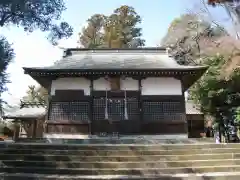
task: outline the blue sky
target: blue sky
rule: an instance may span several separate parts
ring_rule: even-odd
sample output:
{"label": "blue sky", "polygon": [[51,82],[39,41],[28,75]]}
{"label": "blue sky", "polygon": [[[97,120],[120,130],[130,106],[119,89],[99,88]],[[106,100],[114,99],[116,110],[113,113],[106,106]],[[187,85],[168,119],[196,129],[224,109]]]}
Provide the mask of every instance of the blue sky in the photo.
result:
{"label": "blue sky", "polygon": [[[133,6],[138,14],[142,17],[142,24],[139,26],[143,28],[143,37],[146,41],[146,46],[154,46],[158,45],[162,37],[166,34],[168,26],[174,18],[178,17],[182,14],[187,12],[187,8],[195,9],[193,8],[193,0],[170,0],[166,1],[162,0],[153,0],[149,1],[145,0],[100,0],[102,1],[94,0],[85,1],[81,0],[67,0],[66,3],[67,10],[63,14],[62,19],[68,22],[74,27],[74,35],[69,39],[59,41],[59,47],[76,47],[77,43],[78,33],[86,23],[86,20],[92,15],[96,13],[110,14],[114,9],[122,5],[126,5]],[[9,66],[8,70],[12,83],[8,84],[9,91],[3,95],[3,98],[11,104],[18,103],[20,98],[24,95],[29,85],[38,84],[28,76],[23,74],[22,67],[46,66],[51,64],[62,56],[62,50],[57,47],[52,46],[46,39],[47,34],[39,31],[29,34],[25,32],[20,28],[14,27],[5,27],[0,30],[0,34],[4,35],[12,43],[16,53],[16,57],[13,63]],[[219,16],[219,12],[216,12]]]}

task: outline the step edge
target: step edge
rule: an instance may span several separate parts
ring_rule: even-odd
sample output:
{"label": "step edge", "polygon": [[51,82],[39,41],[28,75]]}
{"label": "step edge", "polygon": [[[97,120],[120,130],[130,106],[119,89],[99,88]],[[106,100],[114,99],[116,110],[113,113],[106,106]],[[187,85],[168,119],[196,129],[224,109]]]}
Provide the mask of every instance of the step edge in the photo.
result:
{"label": "step edge", "polygon": [[59,175],[55,174],[51,175],[45,174],[38,174],[20,173],[13,173],[15,174],[7,173],[0,173],[0,176],[8,176],[6,175],[14,176],[31,177],[35,177],[54,178],[82,178],[91,179],[96,178],[103,179],[110,178],[112,179],[121,177],[122,178],[126,177],[127,178],[142,178],[167,177],[216,177],[235,176],[240,176],[240,172],[216,172],[212,173],[191,173],[182,174],[184,173],[171,174],[167,174],[155,175],[147,174],[143,176],[131,175],[73,175],[75,176],[69,175]]}
{"label": "step edge", "polygon": [[87,162],[81,161],[83,162],[77,161],[45,161],[47,160],[41,161],[37,161],[15,160],[2,160],[3,164],[5,162],[21,162],[30,163],[45,162],[43,163],[56,162],[73,163],[90,164],[95,163],[99,164],[102,163],[117,164],[118,163],[122,164],[127,163],[125,164],[136,163],[176,163],[193,162],[191,163],[198,162],[219,162],[219,161],[223,162],[223,160],[226,161],[240,161],[240,159],[213,159],[209,160],[203,159],[205,160],[186,160],[166,161],[162,160],[152,161],[119,161],[85,161]]}
{"label": "step edge", "polygon": [[[146,155],[142,154],[137,156],[122,156],[114,155],[116,156],[107,155],[108,158],[109,157],[134,157],[151,156],[161,156],[163,157],[168,156],[166,157],[171,156],[175,156],[173,157],[178,156],[182,157],[189,156],[209,156],[226,155],[240,155],[240,151],[239,153],[232,153],[228,152],[230,153],[217,153],[201,154],[182,154],[168,155],[170,154],[162,155]],[[2,155],[6,156],[8,155],[12,156],[13,155],[20,156],[35,156],[42,155],[44,154],[13,154],[0,153],[0,157]],[[74,156],[80,156],[78,155],[70,155],[64,154],[66,155],[58,154],[45,154],[43,155],[45,156],[71,156],[69,157]],[[89,157],[106,157],[106,156],[90,156],[92,155],[88,156]]]}
{"label": "step edge", "polygon": [[88,145],[95,146],[106,146],[104,147],[113,146],[130,146],[132,147],[141,146],[145,147],[143,146],[198,146],[213,145],[215,146],[236,145],[237,147],[236,143],[218,143],[220,144],[212,143],[182,143],[170,144],[166,143],[152,144],[117,144],[90,144],[92,143],[87,144],[83,144],[59,143],[32,143],[34,142],[27,143],[23,143],[5,142],[1,143],[0,141],[0,145],[3,144],[9,145],[7,144],[9,144],[13,146],[22,145],[39,146],[49,145],[52,146],[67,146],[65,145],[72,146],[90,146]]}
{"label": "step edge", "polygon": [[[102,170],[110,170],[114,171],[135,170],[167,170],[188,169],[196,169],[213,168],[240,168],[240,165],[221,165],[217,166],[202,166],[180,167],[176,167],[158,168],[90,168],[92,169],[86,168],[58,168],[58,170],[95,170],[93,171]],[[27,167],[0,167],[3,169],[7,169],[12,168],[17,169],[15,168],[20,169],[52,169],[56,170],[56,168],[35,167],[31,167],[25,166]]]}
{"label": "step edge", "polygon": [[90,149],[91,150],[85,149],[79,149],[75,150],[71,149],[37,149],[23,149],[7,148],[2,149],[0,148],[1,151],[15,151],[13,150],[18,151],[40,151],[44,150],[45,152],[50,151],[61,152],[65,151],[70,152],[80,152],[85,151],[83,152],[90,151],[102,151],[106,152],[110,151],[123,152],[135,151],[139,151],[154,152],[158,151],[159,152],[170,152],[179,151],[183,152],[188,151],[197,151],[201,150],[206,151],[223,150],[240,150],[240,146],[239,148],[220,148],[222,147],[216,148],[207,148],[207,149],[203,147],[204,148],[187,149],[161,149],[157,150],[147,149],[144,150],[140,149],[125,149],[121,150],[117,149],[94,149],[96,150]]}

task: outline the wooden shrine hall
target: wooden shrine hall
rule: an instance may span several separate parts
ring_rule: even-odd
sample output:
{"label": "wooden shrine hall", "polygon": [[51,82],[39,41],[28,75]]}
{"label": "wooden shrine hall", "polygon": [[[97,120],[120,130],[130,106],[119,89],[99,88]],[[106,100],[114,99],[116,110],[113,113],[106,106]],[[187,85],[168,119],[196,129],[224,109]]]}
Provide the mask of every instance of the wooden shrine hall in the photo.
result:
{"label": "wooden shrine hall", "polygon": [[196,80],[198,80],[207,69],[205,66],[188,66],[180,65],[168,54],[164,48],[140,48],[136,49],[67,49],[62,58],[51,66],[47,67],[24,67],[25,74],[29,75],[49,91],[49,99],[46,118],[46,133],[73,134],[83,134],[116,133],[125,135],[138,134],[188,134],[188,128],[186,118],[185,100],[184,93]]}

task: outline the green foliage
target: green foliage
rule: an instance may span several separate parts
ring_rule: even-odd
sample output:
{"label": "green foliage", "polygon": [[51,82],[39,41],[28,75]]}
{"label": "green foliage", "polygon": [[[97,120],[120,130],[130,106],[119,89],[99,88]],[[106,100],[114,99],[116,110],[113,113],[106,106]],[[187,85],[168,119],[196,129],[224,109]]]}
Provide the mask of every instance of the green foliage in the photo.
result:
{"label": "green foliage", "polygon": [[129,6],[124,5],[114,10],[112,14],[108,16],[101,14],[96,14],[90,17],[87,21],[88,24],[87,27],[83,28],[79,38],[79,43],[86,48],[112,47],[113,48],[132,48],[144,46],[145,42],[141,37],[142,33],[141,34],[142,29],[136,26],[141,22],[140,16],[135,12],[134,8]]}
{"label": "green foliage", "polygon": [[[39,29],[44,32],[49,32],[48,38],[53,45],[56,45],[59,39],[66,38],[72,35],[73,31],[72,26],[71,28],[67,22],[61,22],[58,24],[56,23],[60,20],[62,12],[66,9],[63,0],[0,0],[0,27],[11,25],[16,25],[14,26],[22,27],[25,31],[29,32],[33,32],[35,30]],[[1,98],[2,93],[7,90],[6,87],[6,83],[8,83],[8,77],[6,71],[9,64],[14,57],[14,52],[10,45],[4,37],[0,37],[0,107],[0,111],[2,112],[3,101]]]}
{"label": "green foliage", "polygon": [[209,68],[207,71],[201,78],[191,89],[190,94],[191,98],[201,105],[202,111],[206,113],[212,114],[215,110],[214,109],[212,99],[220,93],[223,91],[220,87],[221,81],[217,78],[219,77],[222,65],[225,63],[224,58],[221,56],[215,56],[217,57],[208,58],[203,60],[202,63],[209,66]]}
{"label": "green foliage", "polygon": [[0,120],[0,134],[1,136],[5,135],[9,136],[13,136],[14,130],[14,123],[9,121],[5,121],[1,119]]}
{"label": "green foliage", "polygon": [[239,123],[240,123],[240,107],[237,107],[236,112],[235,110],[236,116],[236,122]]}
{"label": "green foliage", "polygon": [[136,12],[134,8],[130,6],[129,6],[124,5],[120,7],[116,9],[115,9],[113,14],[109,16],[109,20],[111,25],[115,26],[118,31],[118,35],[120,39],[122,46],[120,47],[125,48],[131,48],[140,47],[145,45],[145,40],[144,40],[140,38],[142,35],[141,31],[143,29],[136,26],[142,22],[141,18]]}
{"label": "green foliage", "polygon": [[3,104],[6,103],[2,100],[1,95],[1,94],[7,90],[6,84],[9,83],[8,76],[7,72],[6,71],[9,64],[11,62],[15,55],[13,50],[11,46],[8,42],[4,37],[0,37],[0,107],[1,115],[3,112]]}
{"label": "green foliage", "polygon": [[96,14],[92,16],[87,20],[88,24],[87,27],[85,27],[83,28],[81,33],[79,33],[79,43],[83,46],[87,48],[95,48],[100,47],[103,43],[103,34],[101,31],[105,23],[106,19],[106,18],[104,15],[100,14]]}
{"label": "green foliage", "polygon": [[23,102],[40,103],[47,103],[48,99],[48,92],[42,87],[37,87],[33,85],[34,86],[29,86],[29,90],[28,88],[27,93],[22,99]]}
{"label": "green foliage", "polygon": [[1,0],[0,5],[0,25],[1,27],[9,25],[14,25],[18,26],[23,27],[25,31],[29,32],[33,32],[34,30],[39,29],[45,32],[50,32],[48,38],[54,45],[57,44],[57,40],[60,39],[71,36],[73,32],[72,28],[71,28],[67,22],[60,22],[59,25],[55,22],[60,20],[62,12],[66,9],[63,0]]}
{"label": "green foliage", "polygon": [[238,69],[235,70],[228,79],[220,78],[221,71],[226,61],[223,56],[219,55],[209,58],[205,59],[202,63],[209,66],[208,70],[195,85],[191,88],[190,95],[193,100],[200,104],[203,112],[211,115],[215,117],[218,113],[217,109],[221,108],[221,112],[228,114],[232,108],[239,105],[240,95],[240,86],[239,84],[240,74]]}

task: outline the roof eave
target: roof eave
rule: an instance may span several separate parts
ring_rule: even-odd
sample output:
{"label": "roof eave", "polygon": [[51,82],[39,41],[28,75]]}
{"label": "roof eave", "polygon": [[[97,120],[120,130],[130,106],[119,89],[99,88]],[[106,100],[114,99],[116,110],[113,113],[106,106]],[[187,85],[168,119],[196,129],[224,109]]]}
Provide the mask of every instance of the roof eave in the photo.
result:
{"label": "roof eave", "polygon": [[44,115],[29,116],[17,116],[5,115],[7,116],[2,116],[3,119],[20,120],[38,120],[36,119],[46,116]]}
{"label": "roof eave", "polygon": [[209,66],[203,66],[195,70],[196,73],[194,74],[187,74],[182,76],[182,80],[183,88],[184,92],[190,88],[199,78],[201,78],[202,75],[207,71],[208,67]]}
{"label": "roof eave", "polygon": [[23,67],[24,73],[24,74],[28,74],[29,75],[43,87],[46,89],[48,89],[50,84],[51,84],[51,78],[48,78],[37,76],[33,74],[32,73],[32,72],[36,72],[37,71],[35,67],[35,69],[33,68],[29,68]]}
{"label": "roof eave", "polygon": [[125,72],[136,71],[140,72],[149,71],[159,71],[157,72],[166,71],[178,72],[185,71],[198,71],[202,69],[206,69],[209,67],[205,66],[197,66],[195,67],[183,68],[177,67],[179,68],[168,68],[170,67],[162,68],[122,68],[108,69],[110,68],[104,69],[105,68],[101,69],[60,69],[42,68],[29,68],[23,67],[24,71],[25,74],[29,74],[29,75],[33,74],[42,73],[50,73],[48,74],[60,73],[64,74],[65,73],[69,73],[74,72],[72,73],[98,72],[105,72],[103,71],[110,72]]}
{"label": "roof eave", "polygon": [[[207,66],[195,66],[197,67],[186,68],[176,69],[172,68],[158,69],[131,69],[133,70],[127,69],[48,69],[28,68],[24,68],[24,73],[29,75],[41,85],[46,88],[51,84],[52,78],[54,78],[67,75],[67,77],[73,77],[93,75],[102,75],[100,76],[108,75],[110,71],[113,75],[117,75],[119,74],[115,72],[122,72],[127,73],[129,72],[132,76],[136,75],[140,75],[142,74],[136,73],[132,71],[139,72],[150,72],[148,73],[143,73],[142,75],[147,76],[163,75],[170,76],[176,76],[182,79],[183,86],[183,90],[185,91],[191,87],[205,72],[208,68]],[[173,74],[169,73],[168,72],[173,72],[171,73]]]}

